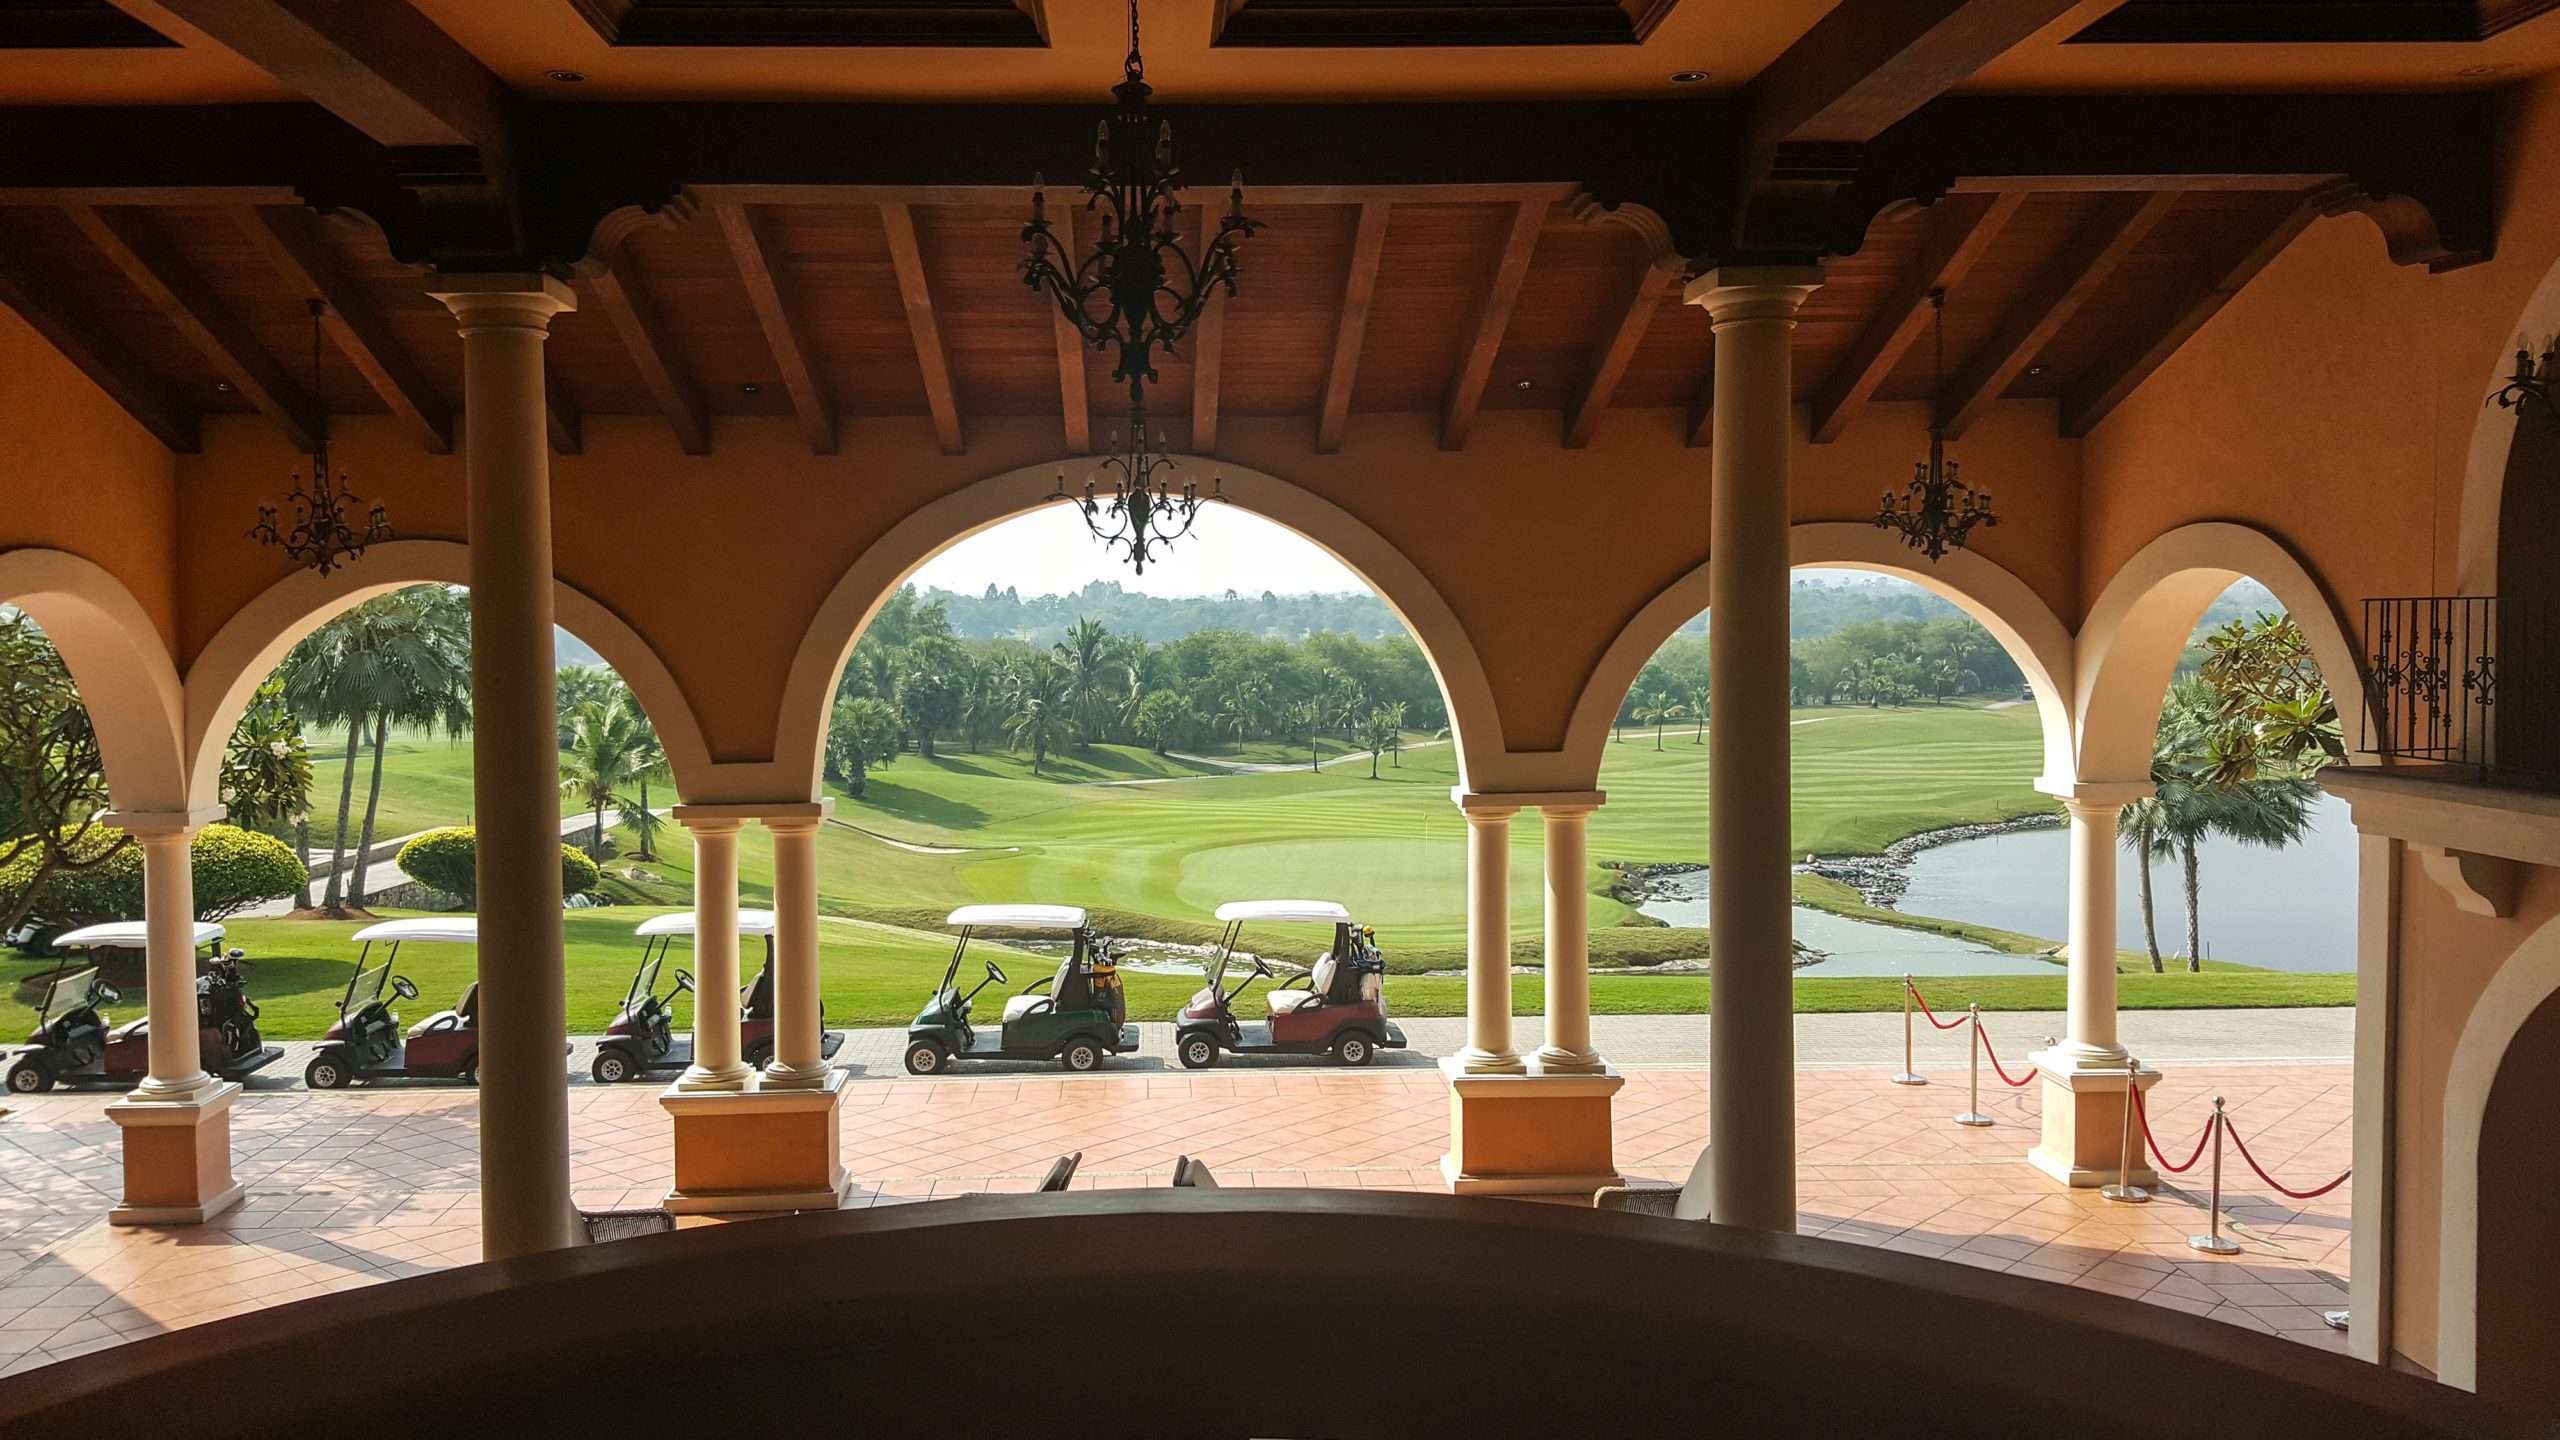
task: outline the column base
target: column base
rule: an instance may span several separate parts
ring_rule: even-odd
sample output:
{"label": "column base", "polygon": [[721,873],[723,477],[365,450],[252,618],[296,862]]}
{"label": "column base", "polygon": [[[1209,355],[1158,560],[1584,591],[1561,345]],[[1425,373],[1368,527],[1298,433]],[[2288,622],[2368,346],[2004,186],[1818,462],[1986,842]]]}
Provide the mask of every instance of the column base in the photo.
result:
{"label": "column base", "polygon": [[839,1208],[849,1184],[841,1162],[840,1121],[845,1076],[836,1071],[821,1085],[799,1088],[692,1091],[672,1086],[660,1100],[673,1119],[675,1183],[664,1204],[674,1213],[698,1214]]}
{"label": "column base", "polygon": [[125,1099],[109,1103],[105,1114],[121,1128],[124,1154],[124,1199],[108,1216],[110,1223],[122,1225],[197,1225],[239,1205],[245,1193],[232,1177],[229,1112],[242,1086],[223,1081],[185,1100]]}
{"label": "column base", "polygon": [[1576,1074],[1580,1075],[1609,1073],[1608,1061],[1596,1051],[1572,1052],[1543,1046],[1530,1059],[1537,1073],[1552,1075]]}
{"label": "column base", "polygon": [[[2127,1082],[2126,1061],[2071,1053],[2058,1047],[2028,1055],[2038,1068],[2042,1117],[2042,1138],[2026,1157],[2031,1165],[2056,1180],[2075,1189],[2117,1184],[2124,1159]],[[2123,1178],[2130,1184],[2149,1188],[2160,1183],[2136,1122],[2130,1170]],[[2157,1070],[2142,1066],[2133,1079],[2146,1092],[2161,1078]]]}
{"label": "column base", "polygon": [[1497,1055],[1467,1047],[1461,1049],[1440,1062],[1445,1072],[1475,1075],[1522,1075],[1528,1073],[1529,1063],[1527,1059],[1515,1053]]}
{"label": "column base", "polygon": [[1614,1165],[1612,1103],[1625,1078],[1605,1066],[1597,1072],[1551,1073],[1534,1065],[1512,1073],[1486,1073],[1469,1069],[1463,1060],[1453,1057],[1440,1062],[1451,1093],[1451,1146],[1440,1167],[1453,1195],[1582,1194],[1621,1182]]}

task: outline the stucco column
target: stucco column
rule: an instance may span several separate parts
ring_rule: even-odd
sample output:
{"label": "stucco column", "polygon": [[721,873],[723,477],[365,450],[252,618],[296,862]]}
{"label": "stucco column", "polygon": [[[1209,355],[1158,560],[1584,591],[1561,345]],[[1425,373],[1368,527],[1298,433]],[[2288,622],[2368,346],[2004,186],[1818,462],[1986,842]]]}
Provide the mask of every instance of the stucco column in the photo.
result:
{"label": "stucco column", "polygon": [[1513,1042],[1511,971],[1509,829],[1519,805],[1459,792],[1453,795],[1468,823],[1468,1041],[1457,1057],[1467,1074],[1521,1073],[1526,1067]]}
{"label": "stucco column", "polygon": [[484,1257],[495,1260],[576,1243],[578,1233],[570,1195],[552,551],[543,347],[552,315],[574,308],[574,292],[550,276],[523,274],[442,277],[433,293],[456,315],[463,342],[463,446],[471,608],[477,897],[480,921],[478,1015]]}
{"label": "stucco column", "polygon": [[1725,267],[1691,281],[1684,298],[1709,310],[1715,337],[1711,468],[1710,695],[1709,813],[1711,966],[1710,1107],[1713,1128],[1712,1215],[1718,1223],[1791,1232],[1796,1228],[1789,734],[1789,464],[1794,437],[1789,350],[1797,309],[1823,278],[1815,267]]}
{"label": "stucco column", "polygon": [[131,1094],[136,1101],[196,1099],[219,1083],[202,1068],[195,986],[194,902],[190,845],[197,828],[191,815],[159,823],[142,822],[125,826],[143,851],[147,959],[148,1073]]}
{"label": "stucco column", "polygon": [[741,1060],[738,912],[738,844],[743,821],[732,815],[691,813],[691,807],[678,806],[673,815],[692,835],[695,855],[694,1004],[693,1063],[674,1084],[678,1091],[725,1091],[746,1089],[755,1072]]}
{"label": "stucco column", "polygon": [[1544,973],[1546,1042],[1533,1058],[1542,1073],[1599,1072],[1606,1066],[1591,1042],[1588,948],[1587,829],[1589,818],[1604,796],[1595,792],[1590,803],[1553,803],[1540,806],[1544,829],[1545,943]]}
{"label": "stucco column", "polygon": [[776,955],[774,1053],[761,1078],[764,1089],[822,1086],[830,1072],[821,1053],[821,1011],[817,924],[817,839],[824,809],[815,814],[764,817],[762,823],[773,836]]}
{"label": "stucco column", "polygon": [[2127,1053],[2117,1039],[2117,823],[2125,802],[2118,800],[2069,798],[2064,801],[2069,820],[2069,885],[2067,965],[2068,1015],[2063,1050],[2086,1059],[2110,1059],[2120,1065]]}
{"label": "stucco column", "polygon": [[[2151,793],[2149,783],[2043,779],[2037,786],[2062,800],[2069,823],[2066,1037],[2029,1057],[2039,1076],[2041,1138],[2028,1157],[2037,1168],[2069,1185],[2083,1187],[2113,1183],[2124,1164],[2125,1107],[2131,1090],[2155,1084],[2158,1071],[2132,1068],[2118,1037],[2117,823],[2124,806]],[[2157,1181],[2144,1156],[2134,1155],[2130,1183],[2148,1185]]]}

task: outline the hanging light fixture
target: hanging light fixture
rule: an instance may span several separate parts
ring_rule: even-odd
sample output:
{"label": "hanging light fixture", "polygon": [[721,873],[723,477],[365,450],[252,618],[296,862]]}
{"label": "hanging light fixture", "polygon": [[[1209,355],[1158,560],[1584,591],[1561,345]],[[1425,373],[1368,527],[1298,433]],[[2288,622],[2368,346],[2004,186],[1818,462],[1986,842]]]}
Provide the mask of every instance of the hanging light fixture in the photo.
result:
{"label": "hanging light fixture", "polygon": [[2529,404],[2538,406],[2547,418],[2560,418],[2560,404],[2555,404],[2554,383],[2560,379],[2560,338],[2555,338],[2542,352],[2537,361],[2528,344],[2520,339],[2515,359],[2515,370],[2489,399],[2502,408],[2521,411]]}
{"label": "hanging light fixture", "polygon": [[1933,342],[1932,415],[1927,459],[1916,463],[1914,475],[1899,496],[1887,490],[1874,523],[1878,528],[1897,531],[1911,548],[1920,550],[1934,564],[1950,549],[1962,549],[1975,526],[1992,527],[1998,524],[1989,493],[1975,491],[1959,478],[1957,462],[1946,458],[1944,430],[1934,411],[1943,381],[1943,290],[1931,291]]}
{"label": "hanging light fixture", "polygon": [[[1182,176],[1174,158],[1170,125],[1147,115],[1137,0],[1131,0],[1124,80],[1111,91],[1118,108],[1098,125],[1083,207],[1099,224],[1090,254],[1072,255],[1051,228],[1042,178],[1035,175],[1031,217],[1021,234],[1030,251],[1022,266],[1026,285],[1048,294],[1091,349],[1115,353],[1113,380],[1128,387],[1130,424],[1089,476],[1079,508],[1098,539],[1124,550],[1141,573],[1152,552],[1189,530],[1203,499],[1222,499],[1213,476],[1209,495],[1200,495],[1195,481],[1175,482],[1181,464],[1146,424],[1146,386],[1158,379],[1157,355],[1173,353],[1215,294],[1236,291],[1236,245],[1261,227],[1243,214],[1241,172],[1231,180],[1228,208],[1197,258],[1183,248],[1180,237]],[[1056,498],[1072,499],[1062,473]]]}
{"label": "hanging light fixture", "polygon": [[1073,503],[1092,533],[1107,549],[1123,551],[1141,576],[1149,559],[1189,533],[1204,502],[1225,502],[1220,477],[1213,473],[1208,493],[1202,495],[1195,480],[1177,477],[1181,463],[1168,455],[1163,435],[1149,436],[1144,408],[1133,406],[1127,432],[1110,435],[1107,452],[1089,473],[1080,496],[1070,492],[1063,468],[1049,500]]}
{"label": "hanging light fixture", "polygon": [[[360,559],[369,545],[394,538],[382,505],[373,505],[363,530],[350,526],[349,517],[363,509],[364,502],[348,487],[343,472],[333,476],[324,404],[315,425],[309,484],[297,471],[286,503],[295,512],[289,527],[275,506],[260,505],[258,522],[249,535],[263,544],[280,547],[299,565],[325,575],[341,565]],[[321,318],[326,312],[325,302],[316,298],[309,301],[312,330],[312,393],[317,404],[320,396]]]}

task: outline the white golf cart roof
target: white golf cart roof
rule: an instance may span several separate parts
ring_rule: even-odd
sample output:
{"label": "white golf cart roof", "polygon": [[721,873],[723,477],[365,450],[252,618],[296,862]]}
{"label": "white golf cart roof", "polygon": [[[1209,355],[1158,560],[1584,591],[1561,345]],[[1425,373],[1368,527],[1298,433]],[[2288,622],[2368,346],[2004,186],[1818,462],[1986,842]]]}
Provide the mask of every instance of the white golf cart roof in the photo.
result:
{"label": "white golf cart roof", "polygon": [[477,917],[464,916],[397,919],[374,924],[355,933],[351,938],[357,942],[387,941],[392,942],[436,942],[477,943]]}
{"label": "white golf cart roof", "polygon": [[1306,900],[1277,899],[1228,902],[1219,906],[1214,913],[1219,922],[1277,922],[1350,923],[1353,917],[1344,906],[1334,902]]}
{"label": "white golf cart roof", "polygon": [[1086,911],[1080,907],[1031,904],[982,904],[965,906],[950,912],[945,923],[957,927],[979,927],[1009,929],[1047,929],[1070,930],[1082,928],[1086,922]]}
{"label": "white golf cart roof", "polygon": [[[649,918],[636,927],[635,934],[645,938],[668,936],[690,936],[696,933],[696,912],[677,912]],[[769,910],[742,910],[737,913],[737,932],[742,936],[771,936],[777,934],[775,913]]]}
{"label": "white golf cart roof", "polygon": [[[116,921],[82,927],[56,937],[54,944],[65,947],[145,948],[147,943],[147,924],[141,921]],[[226,934],[223,926],[209,922],[198,922],[193,927],[193,944],[197,947],[218,943]]]}

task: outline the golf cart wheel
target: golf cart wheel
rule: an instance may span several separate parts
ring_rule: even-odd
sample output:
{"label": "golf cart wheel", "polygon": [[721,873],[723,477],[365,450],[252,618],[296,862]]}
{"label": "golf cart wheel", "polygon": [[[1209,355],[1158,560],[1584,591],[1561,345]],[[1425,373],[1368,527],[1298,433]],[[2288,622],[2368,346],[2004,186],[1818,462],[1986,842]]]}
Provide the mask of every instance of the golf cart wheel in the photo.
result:
{"label": "golf cart wheel", "polygon": [[592,1079],[599,1084],[618,1084],[632,1079],[636,1070],[626,1055],[617,1049],[599,1050],[591,1068]]}
{"label": "golf cart wheel", "polygon": [[1342,1036],[1335,1042],[1334,1055],[1339,1064],[1352,1067],[1365,1066],[1374,1057],[1374,1044],[1367,1035],[1353,1031]]}
{"label": "golf cart wheel", "polygon": [[1219,1057],[1219,1047],[1214,1039],[1204,1034],[1196,1033],[1182,1037],[1177,1046],[1178,1059],[1185,1069],[1202,1069],[1214,1065]]}
{"label": "golf cart wheel", "polygon": [[746,1048],[743,1058],[744,1062],[752,1068],[760,1070],[770,1064],[774,1054],[774,1045],[769,1041],[761,1041]]}
{"label": "golf cart wheel", "polygon": [[346,1088],[352,1077],[345,1063],[341,1058],[328,1054],[322,1054],[314,1058],[306,1068],[304,1079],[307,1088],[314,1090],[334,1090]]}
{"label": "golf cart wheel", "polygon": [[54,1078],[50,1070],[41,1059],[31,1055],[22,1057],[10,1066],[6,1073],[6,1088],[12,1094],[34,1094],[49,1091],[53,1086]]}
{"label": "golf cart wheel", "polygon": [[1097,1069],[1105,1056],[1101,1046],[1090,1038],[1080,1038],[1070,1042],[1061,1053],[1061,1062],[1064,1068],[1072,1072],[1089,1072]]}
{"label": "golf cart wheel", "polygon": [[476,1052],[460,1072],[459,1079],[464,1085],[475,1088],[479,1085],[478,1070],[478,1060]]}
{"label": "golf cart wheel", "polygon": [[943,1073],[949,1054],[940,1044],[930,1040],[921,1040],[910,1045],[905,1052],[904,1062],[907,1072],[913,1075],[926,1076]]}

